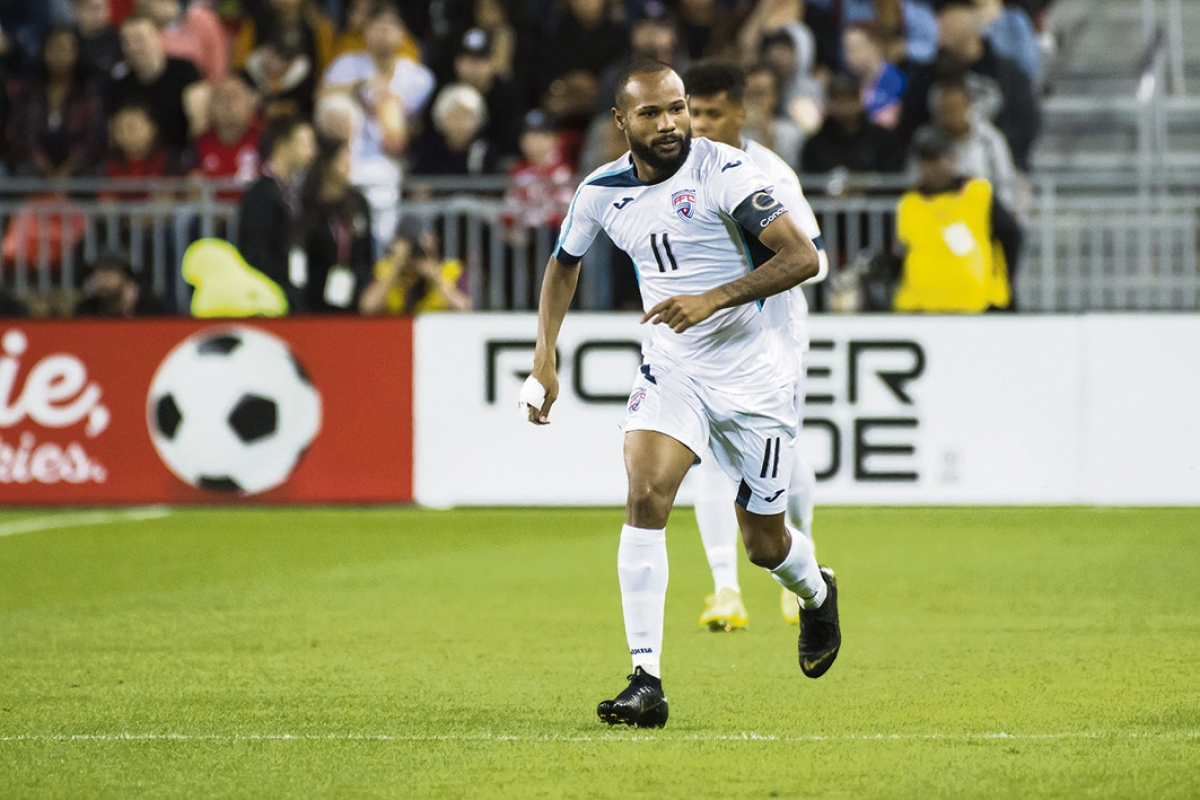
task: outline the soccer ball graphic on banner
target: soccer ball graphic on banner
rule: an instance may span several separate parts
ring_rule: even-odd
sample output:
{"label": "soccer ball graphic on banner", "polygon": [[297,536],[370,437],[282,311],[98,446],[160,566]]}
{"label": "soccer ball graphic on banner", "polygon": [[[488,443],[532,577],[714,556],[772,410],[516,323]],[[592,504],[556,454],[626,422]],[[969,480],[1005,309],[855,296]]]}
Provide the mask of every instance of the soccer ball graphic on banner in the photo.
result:
{"label": "soccer ball graphic on banner", "polygon": [[147,403],[148,425],[152,441],[167,467],[184,482],[203,489],[253,495],[276,487],[285,482],[320,429],[322,399],[284,340],[258,329],[241,326],[203,331],[189,337],[174,348],[161,363],[152,380]]}

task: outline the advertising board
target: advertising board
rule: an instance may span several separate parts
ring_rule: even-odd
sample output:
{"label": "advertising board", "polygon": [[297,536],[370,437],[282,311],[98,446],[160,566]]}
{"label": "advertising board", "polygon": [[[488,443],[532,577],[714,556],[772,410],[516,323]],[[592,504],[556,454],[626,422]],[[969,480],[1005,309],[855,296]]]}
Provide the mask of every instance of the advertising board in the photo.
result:
{"label": "advertising board", "polygon": [[13,321],[0,326],[0,504],[42,504],[374,502],[412,500],[411,321],[310,318],[301,320],[209,321],[177,320],[85,321]]}

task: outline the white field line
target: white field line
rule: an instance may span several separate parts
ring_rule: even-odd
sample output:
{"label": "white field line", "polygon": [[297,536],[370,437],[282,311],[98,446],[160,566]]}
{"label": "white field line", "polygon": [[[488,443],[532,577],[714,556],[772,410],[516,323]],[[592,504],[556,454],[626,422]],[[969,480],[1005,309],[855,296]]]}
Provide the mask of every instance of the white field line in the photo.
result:
{"label": "white field line", "polygon": [[83,734],[23,734],[0,737],[0,742],[221,741],[350,741],[410,743],[495,741],[510,742],[576,742],[661,741],[780,742],[910,741],[1031,741],[1089,739],[1096,740],[1181,740],[1200,739],[1200,731],[1160,732],[1094,732],[1029,733],[986,733],[868,734],[781,736],[749,732],[734,734],[688,734],[677,736],[666,734],[605,734],[593,736],[474,734],[428,734],[406,735],[376,734],[223,734],[147,733]]}
{"label": "white field line", "polygon": [[116,511],[96,511],[56,514],[24,518],[0,524],[0,537],[50,530],[110,524],[124,522],[132,522],[165,518],[171,514],[169,509],[161,507],[147,507]]}

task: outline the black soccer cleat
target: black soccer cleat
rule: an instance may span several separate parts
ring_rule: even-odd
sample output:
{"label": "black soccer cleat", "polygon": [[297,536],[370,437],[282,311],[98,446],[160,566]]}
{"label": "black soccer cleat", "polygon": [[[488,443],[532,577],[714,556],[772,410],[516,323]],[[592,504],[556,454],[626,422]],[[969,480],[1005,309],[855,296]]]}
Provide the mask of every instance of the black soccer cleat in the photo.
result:
{"label": "black soccer cleat", "polygon": [[820,571],[827,587],[827,595],[821,606],[814,609],[800,609],[799,659],[802,672],[809,678],[819,678],[831,667],[839,652],[841,640],[837,603],[837,584],[835,574],[830,568],[822,566]]}
{"label": "black soccer cleat", "polygon": [[647,673],[640,667],[635,667],[634,674],[627,676],[631,684],[614,699],[603,701],[598,705],[597,712],[600,719],[610,725],[622,724],[642,728],[662,728],[666,724],[668,717],[668,702],[662,690],[661,680]]}

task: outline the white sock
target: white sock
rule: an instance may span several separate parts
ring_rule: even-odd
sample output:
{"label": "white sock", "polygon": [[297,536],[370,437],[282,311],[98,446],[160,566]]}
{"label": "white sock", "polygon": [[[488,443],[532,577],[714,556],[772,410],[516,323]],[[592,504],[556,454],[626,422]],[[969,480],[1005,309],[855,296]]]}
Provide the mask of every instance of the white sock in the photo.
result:
{"label": "white sock", "polygon": [[783,563],[769,571],[777,582],[797,595],[802,608],[810,609],[819,607],[824,601],[827,592],[827,588],[819,570],[819,566],[816,560],[812,542],[797,531],[788,526],[788,531],[791,536],[791,546],[788,554]]}
{"label": "white sock", "polygon": [[700,465],[695,467],[696,487],[695,512],[701,537],[713,576],[714,592],[727,587],[740,592],[738,577],[738,526],[734,505],[736,486],[715,462],[714,458],[710,452]]}
{"label": "white sock", "polygon": [[663,635],[665,598],[668,581],[668,565],[665,534],[665,529],[644,529],[623,525],[618,553],[618,569],[626,634],[634,668],[639,667],[657,678],[661,676],[660,661]]}
{"label": "white sock", "polygon": [[813,505],[813,494],[816,484],[815,474],[811,466],[803,456],[798,443],[795,449],[796,455],[791,480],[788,489],[787,521],[790,526],[797,529],[808,539],[812,540]]}

